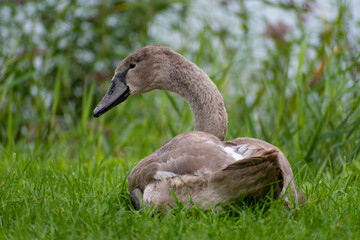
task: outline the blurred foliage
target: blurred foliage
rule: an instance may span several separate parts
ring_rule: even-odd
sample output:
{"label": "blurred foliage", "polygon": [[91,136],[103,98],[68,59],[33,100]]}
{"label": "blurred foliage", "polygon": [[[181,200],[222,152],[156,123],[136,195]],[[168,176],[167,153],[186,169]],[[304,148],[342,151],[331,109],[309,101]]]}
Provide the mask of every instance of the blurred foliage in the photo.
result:
{"label": "blurred foliage", "polygon": [[[335,3],[336,17],[331,19],[317,16],[314,11],[317,2],[310,0],[296,1],[262,1],[263,5],[276,10],[281,10],[295,17],[295,26],[283,21],[271,22],[267,19],[258,19],[255,11],[248,8],[246,1],[211,1],[202,6],[219,6],[220,15],[208,15],[192,5],[197,2],[164,0],[148,1],[103,1],[97,0],[59,1],[49,0],[40,2],[35,1],[3,1],[0,7],[1,18],[0,27],[1,74],[0,79],[0,137],[4,146],[10,151],[19,141],[33,147],[46,143],[51,145],[55,139],[70,134],[67,138],[69,142],[86,135],[88,142],[98,141],[98,149],[104,149],[109,154],[116,152],[141,136],[137,127],[141,125],[142,131],[155,132],[159,137],[156,143],[149,143],[140,157],[146,155],[165,141],[178,133],[191,130],[191,112],[183,100],[170,94],[142,96],[126,103],[127,109],[116,110],[122,112],[109,120],[91,121],[91,112],[106,89],[115,67],[122,58],[142,46],[155,43],[168,45],[188,57],[207,72],[223,94],[229,113],[229,137],[248,136],[262,138],[288,150],[291,159],[302,159],[308,162],[316,162],[319,167],[327,157],[355,158],[359,152],[358,110],[359,76],[359,36],[351,37],[349,23],[352,18],[350,7],[347,3],[339,1]],[[310,36],[310,18],[322,23],[316,37]],[[253,34],[254,21],[264,23],[261,35]],[[341,143],[333,152],[322,148],[323,144],[334,145]],[[352,154],[344,157],[342,145],[346,143]],[[112,130],[119,128],[119,122],[125,130],[120,137]],[[180,45],[172,41],[172,35],[181,37]],[[153,109],[160,106],[162,114],[158,115]],[[350,160],[337,159],[339,165]],[[151,120],[161,123],[152,127]],[[266,56],[258,57],[259,52]],[[163,26],[166,31],[159,31]],[[104,133],[104,140],[99,140]]]}
{"label": "blurred foliage", "polygon": [[[49,1],[8,1],[1,3],[0,8],[1,15],[0,30],[0,44],[1,84],[0,98],[1,108],[1,120],[0,137],[4,140],[9,132],[5,129],[13,127],[13,136],[15,141],[22,135],[27,136],[27,132],[33,134],[37,131],[44,133],[48,132],[51,124],[68,122],[64,125],[71,125],[82,112],[82,100],[84,93],[91,84],[99,84],[96,80],[106,83],[105,79],[111,79],[113,67],[131,51],[150,42],[147,32],[149,22],[160,12],[168,8],[174,1],[161,0],[157,1],[65,1]],[[10,126],[5,122],[12,114],[16,116]],[[41,134],[45,140],[47,134]],[[103,89],[95,88],[96,92]]]}

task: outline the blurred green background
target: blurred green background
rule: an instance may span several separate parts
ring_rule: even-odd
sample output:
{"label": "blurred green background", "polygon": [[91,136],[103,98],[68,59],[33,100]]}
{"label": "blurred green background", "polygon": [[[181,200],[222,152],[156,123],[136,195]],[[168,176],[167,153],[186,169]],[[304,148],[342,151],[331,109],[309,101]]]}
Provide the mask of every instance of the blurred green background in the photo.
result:
{"label": "blurred green background", "polygon": [[[358,137],[357,125],[348,128],[348,135],[330,133],[339,126],[352,125],[352,118],[356,112],[352,107],[358,96],[359,19],[354,18],[354,12],[359,5],[355,2],[331,1],[325,3],[310,1],[184,1],[48,1],[2,1],[0,9],[1,50],[0,57],[1,73],[0,101],[1,105],[0,132],[2,149],[12,150],[19,143],[22,149],[24,144],[32,149],[74,129],[81,129],[86,134],[102,121],[92,119],[91,113],[107,88],[116,65],[131,52],[150,44],[164,44],[183,54],[206,71],[217,85],[224,96],[229,112],[229,137],[244,136],[258,137],[282,145],[287,137],[293,142],[292,151],[308,161],[316,160],[322,162],[329,151],[315,147],[318,141],[331,141],[332,137],[346,139]],[[179,98],[166,94],[164,108],[170,108],[169,117],[161,115],[151,117],[147,111],[158,108],[161,95],[155,94],[147,105],[133,106],[141,97],[105,116],[107,126],[114,122],[122,122],[120,127],[111,127],[111,134],[120,134],[121,129],[137,128],[141,132],[151,131],[141,125],[143,121],[162,122],[160,143],[179,133],[193,129],[188,106]],[[339,116],[332,116],[333,122],[327,122],[325,111]],[[324,101],[332,101],[335,109],[328,107]],[[360,148],[355,148],[352,157],[356,156]],[[117,141],[113,139],[110,149],[115,147]],[[314,156],[314,151],[325,151],[321,154]],[[330,81],[323,81],[325,75]],[[91,130],[95,136],[99,132]]]}
{"label": "blurred green background", "polygon": [[[295,221],[304,222],[302,227],[310,229],[327,226],[329,222],[340,221],[336,216],[348,210],[352,215],[340,224],[347,238],[359,228],[351,228],[359,218],[358,211],[351,212],[359,197],[360,137],[359,77],[360,73],[359,47],[360,43],[360,4],[357,0],[347,1],[284,0],[280,1],[212,0],[101,1],[7,0],[0,2],[0,224],[2,236],[43,237],[50,233],[41,227],[51,218],[55,224],[49,222],[54,239],[66,235],[56,224],[66,227],[72,224],[72,236],[90,237],[80,230],[86,226],[102,229],[109,234],[109,227],[117,227],[101,217],[107,214],[119,214],[119,208],[127,212],[131,208],[126,188],[126,176],[137,162],[157,149],[166,141],[180,133],[193,130],[192,116],[189,106],[175,94],[156,91],[132,98],[98,119],[93,119],[92,111],[105,93],[117,64],[130,53],[149,44],[166,45],[185,56],[207,72],[223,94],[229,117],[228,139],[244,136],[260,138],[278,146],[287,156],[293,168],[297,185],[307,193],[310,207],[318,214],[324,214],[330,202],[325,201],[323,206],[313,205],[324,198],[331,198],[336,205],[345,204],[342,212],[328,217],[328,222],[316,219],[309,223],[305,213]],[[86,224],[75,220],[78,216],[83,219],[98,217],[104,222],[95,221]],[[31,219],[35,219],[35,228],[25,225]],[[338,196],[339,191],[349,196],[345,200]],[[277,232],[275,219],[273,228],[268,229],[270,233]],[[89,205],[82,205],[84,199],[91,199]],[[90,211],[91,203],[100,205]],[[26,205],[21,205],[27,199],[31,202]],[[322,236],[326,238],[328,233],[325,229]]]}

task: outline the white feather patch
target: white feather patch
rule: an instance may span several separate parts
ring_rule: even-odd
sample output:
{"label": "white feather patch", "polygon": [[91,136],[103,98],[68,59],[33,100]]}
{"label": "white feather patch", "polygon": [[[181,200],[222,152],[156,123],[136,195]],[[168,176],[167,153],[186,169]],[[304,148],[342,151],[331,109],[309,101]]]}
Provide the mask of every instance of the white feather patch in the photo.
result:
{"label": "white feather patch", "polygon": [[154,174],[154,178],[157,180],[160,180],[173,177],[178,176],[175,173],[166,171],[157,171],[155,175]]}
{"label": "white feather patch", "polygon": [[224,147],[225,152],[232,156],[235,160],[240,160],[245,158],[244,156],[235,151],[235,149],[231,147]]}

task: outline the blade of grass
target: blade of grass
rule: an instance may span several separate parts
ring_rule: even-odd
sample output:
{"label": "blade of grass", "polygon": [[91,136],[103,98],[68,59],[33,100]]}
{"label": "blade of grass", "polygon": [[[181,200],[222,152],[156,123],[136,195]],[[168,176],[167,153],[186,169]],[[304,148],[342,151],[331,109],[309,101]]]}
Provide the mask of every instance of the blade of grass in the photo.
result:
{"label": "blade of grass", "polygon": [[95,83],[93,80],[89,90],[86,84],[83,91],[82,106],[81,126],[84,132],[87,131],[87,125],[89,118],[90,113],[92,105],[94,93]]}
{"label": "blade of grass", "polygon": [[7,140],[8,138],[7,145],[7,150],[10,151],[13,149],[15,143],[14,140],[14,131],[12,107],[13,103],[14,105],[13,98],[13,91],[11,91],[9,92],[8,109],[7,127]]}
{"label": "blade of grass", "polygon": [[53,95],[53,101],[51,111],[51,117],[50,119],[51,123],[51,127],[54,128],[55,122],[56,113],[60,96],[60,90],[61,84],[64,68],[64,64],[62,61],[56,73],[55,85]]}

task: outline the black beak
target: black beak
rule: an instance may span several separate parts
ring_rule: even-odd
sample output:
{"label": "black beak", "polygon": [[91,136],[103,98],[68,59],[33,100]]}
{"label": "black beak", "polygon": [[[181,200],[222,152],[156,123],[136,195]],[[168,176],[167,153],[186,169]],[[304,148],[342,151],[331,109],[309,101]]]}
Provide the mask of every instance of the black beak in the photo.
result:
{"label": "black beak", "polygon": [[[118,76],[114,78],[110,87],[103,98],[93,112],[93,116],[96,118],[122,102],[126,100],[130,93],[130,89],[129,88],[125,83],[124,79],[121,79],[121,75],[119,80]],[[122,77],[125,78],[125,76]]]}

